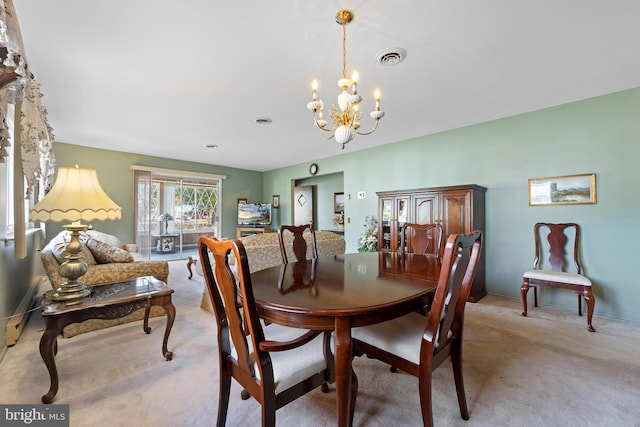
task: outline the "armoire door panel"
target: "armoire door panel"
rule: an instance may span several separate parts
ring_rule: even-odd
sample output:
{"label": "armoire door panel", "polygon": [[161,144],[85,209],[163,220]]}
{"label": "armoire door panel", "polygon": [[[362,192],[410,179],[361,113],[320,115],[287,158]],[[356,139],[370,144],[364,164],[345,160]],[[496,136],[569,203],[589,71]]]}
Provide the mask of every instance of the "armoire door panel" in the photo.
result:
{"label": "armoire door panel", "polygon": [[438,194],[430,194],[432,195],[418,196],[414,197],[414,202],[415,210],[411,222],[421,224],[427,224],[436,223],[438,218],[437,213],[437,202]]}
{"label": "armoire door panel", "polygon": [[445,237],[447,237],[451,234],[456,233],[468,233],[470,229],[470,219],[468,213],[470,202],[470,193],[466,192],[462,194],[442,194],[443,202],[442,223]]}

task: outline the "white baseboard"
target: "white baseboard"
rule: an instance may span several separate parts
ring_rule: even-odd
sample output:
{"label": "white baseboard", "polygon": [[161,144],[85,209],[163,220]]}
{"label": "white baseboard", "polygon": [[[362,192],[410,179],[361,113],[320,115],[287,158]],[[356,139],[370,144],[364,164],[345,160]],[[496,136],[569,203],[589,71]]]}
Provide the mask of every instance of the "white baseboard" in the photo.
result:
{"label": "white baseboard", "polygon": [[43,282],[47,278],[44,276],[35,276],[19,305],[14,312],[15,317],[11,317],[6,325],[5,342],[7,346],[11,346],[15,344],[28,320],[31,310],[39,297],[38,291]]}

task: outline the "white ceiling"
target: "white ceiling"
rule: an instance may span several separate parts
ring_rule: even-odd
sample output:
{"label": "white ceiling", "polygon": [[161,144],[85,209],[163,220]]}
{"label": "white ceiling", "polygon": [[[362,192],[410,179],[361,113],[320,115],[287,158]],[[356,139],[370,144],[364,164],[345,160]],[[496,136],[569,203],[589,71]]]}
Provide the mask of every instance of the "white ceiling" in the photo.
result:
{"label": "white ceiling", "polygon": [[[364,96],[362,130],[372,125],[367,113],[373,108],[372,92],[377,85],[383,90],[382,109],[387,113],[374,135],[356,137],[344,151],[353,151],[640,86],[640,1],[636,0],[375,0],[341,1],[280,0],[276,1],[62,0],[50,1],[14,0],[31,70],[40,82],[57,141],[86,146],[262,171],[340,154],[339,144],[322,140],[305,105],[311,98],[310,80],[317,78],[320,84],[319,94],[328,110],[339,92],[336,82],[341,75],[342,30],[333,17],[340,8],[351,8],[356,18],[347,28],[347,68],[360,71],[359,92]],[[376,54],[385,48],[403,47],[408,53],[405,62],[389,68],[376,63]],[[268,126],[254,123],[257,117],[270,117],[274,122]],[[205,148],[204,144],[217,144],[219,148]]]}

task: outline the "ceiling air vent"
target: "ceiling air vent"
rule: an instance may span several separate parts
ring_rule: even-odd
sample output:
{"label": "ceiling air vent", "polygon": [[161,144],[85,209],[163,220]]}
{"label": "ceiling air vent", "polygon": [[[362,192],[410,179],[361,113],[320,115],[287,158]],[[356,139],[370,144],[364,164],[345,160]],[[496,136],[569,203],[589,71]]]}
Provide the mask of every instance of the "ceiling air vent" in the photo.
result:
{"label": "ceiling air vent", "polygon": [[406,50],[401,48],[391,48],[380,51],[377,55],[377,60],[381,65],[388,66],[393,66],[398,64],[406,58],[407,54]]}
{"label": "ceiling air vent", "polygon": [[272,119],[268,117],[259,117],[254,121],[258,124],[259,124],[263,125],[272,123]]}

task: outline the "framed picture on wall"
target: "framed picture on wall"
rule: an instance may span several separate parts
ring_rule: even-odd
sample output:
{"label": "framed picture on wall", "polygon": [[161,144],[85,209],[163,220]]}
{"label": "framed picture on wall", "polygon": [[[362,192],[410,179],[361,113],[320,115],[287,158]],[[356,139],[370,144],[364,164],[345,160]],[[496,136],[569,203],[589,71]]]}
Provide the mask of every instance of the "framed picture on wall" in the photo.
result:
{"label": "framed picture on wall", "polygon": [[272,207],[275,208],[279,208],[280,202],[280,196],[278,195],[273,195],[272,198]]}
{"label": "framed picture on wall", "polygon": [[596,188],[595,173],[590,174],[572,175],[542,178],[529,179],[528,189],[529,193],[529,206],[554,205],[585,204],[596,204]]}
{"label": "framed picture on wall", "polygon": [[334,213],[338,214],[339,213],[344,212],[344,195],[343,191],[338,193],[334,193]]}

